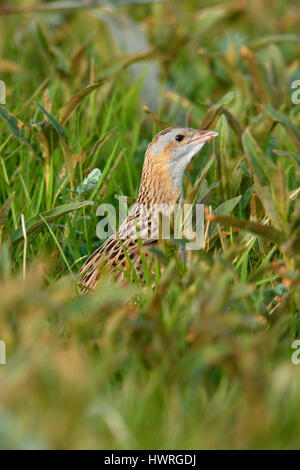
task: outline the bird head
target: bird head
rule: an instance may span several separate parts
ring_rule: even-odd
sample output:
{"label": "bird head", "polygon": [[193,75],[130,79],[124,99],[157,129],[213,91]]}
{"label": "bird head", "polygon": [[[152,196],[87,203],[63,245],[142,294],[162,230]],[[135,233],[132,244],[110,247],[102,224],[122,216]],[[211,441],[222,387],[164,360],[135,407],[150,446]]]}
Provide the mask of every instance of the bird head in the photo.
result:
{"label": "bird head", "polygon": [[147,165],[147,160],[151,160],[152,165],[157,178],[161,177],[165,180],[161,182],[172,190],[176,193],[180,190],[184,171],[188,164],[197,153],[201,150],[205,143],[216,137],[219,134],[215,131],[209,130],[199,130],[187,127],[173,127],[164,130],[157,134],[151,142],[148,147],[146,154],[145,164]]}

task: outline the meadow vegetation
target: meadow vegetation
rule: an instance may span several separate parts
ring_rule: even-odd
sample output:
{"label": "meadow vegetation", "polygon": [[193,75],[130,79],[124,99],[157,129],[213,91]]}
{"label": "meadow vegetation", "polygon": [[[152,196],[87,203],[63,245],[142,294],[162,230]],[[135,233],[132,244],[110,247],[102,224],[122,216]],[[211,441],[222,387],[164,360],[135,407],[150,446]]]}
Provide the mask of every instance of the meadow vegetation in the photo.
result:
{"label": "meadow vegetation", "polygon": [[[300,106],[292,102],[293,82],[300,79],[300,12],[298,2],[281,0],[219,1],[184,0],[103,8],[8,15],[0,16],[0,79],[6,82],[6,104],[0,106],[0,339],[6,343],[7,365],[0,365],[0,448],[161,448],[299,448],[300,428],[300,367],[292,363],[292,342],[300,337]],[[145,149],[155,133],[170,124],[216,129],[220,136],[206,146],[188,167],[184,179],[186,201],[206,204],[205,249],[189,252],[185,263],[177,259],[178,243],[173,240],[161,244],[156,253],[159,262],[155,278],[137,283],[133,272],[126,287],[117,286],[104,276],[95,292],[81,297],[76,286],[77,274],[86,256],[101,243],[96,235],[96,207],[103,202],[118,205],[117,195],[125,195],[133,202],[138,190]],[[85,177],[96,167],[103,173],[95,187],[77,192]],[[27,238],[25,242],[22,224],[23,213]],[[18,5],[35,3],[18,1]]]}

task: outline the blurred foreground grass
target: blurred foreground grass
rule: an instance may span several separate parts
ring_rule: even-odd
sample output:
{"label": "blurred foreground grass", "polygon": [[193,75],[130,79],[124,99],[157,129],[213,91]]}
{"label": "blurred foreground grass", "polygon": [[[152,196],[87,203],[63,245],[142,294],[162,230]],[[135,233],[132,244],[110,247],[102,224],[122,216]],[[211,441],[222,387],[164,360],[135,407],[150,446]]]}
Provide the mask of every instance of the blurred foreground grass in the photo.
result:
{"label": "blurred foreground grass", "polygon": [[[300,108],[292,102],[292,81],[300,79],[299,46],[300,15],[297,1],[204,2],[192,0],[162,4],[0,17],[0,77],[7,85],[6,105],[0,106],[0,337],[7,345],[7,364],[0,366],[0,448],[299,448],[300,369],[291,362],[293,340],[300,337],[300,213],[299,188]],[[207,204],[206,249],[189,253],[186,267],[179,263],[170,243],[160,258],[162,271],[154,286],[131,283],[125,289],[104,278],[94,294],[79,298],[74,281],[84,256],[97,246],[95,206],[106,201],[118,206],[115,194],[136,198],[145,147],[164,123],[216,128],[221,134],[212,147],[208,145],[188,168],[185,180],[186,197]],[[96,189],[78,194],[76,189],[93,168],[101,168],[102,175]],[[20,214],[25,218],[28,237],[26,264]]]}

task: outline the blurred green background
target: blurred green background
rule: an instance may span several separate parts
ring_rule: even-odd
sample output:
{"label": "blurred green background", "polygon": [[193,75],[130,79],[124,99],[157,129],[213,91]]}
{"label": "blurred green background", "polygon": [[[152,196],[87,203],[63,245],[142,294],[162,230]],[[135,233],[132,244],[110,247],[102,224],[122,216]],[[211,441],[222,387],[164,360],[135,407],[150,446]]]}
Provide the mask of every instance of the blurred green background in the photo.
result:
{"label": "blurred green background", "polygon": [[[184,0],[164,2],[108,2],[100,8],[68,8],[51,10],[52,3],[28,1],[0,2],[0,79],[6,83],[6,104],[0,105],[0,339],[6,343],[6,365],[0,365],[0,448],[196,449],[299,448],[300,430],[300,367],[292,363],[292,342],[300,336],[300,189],[300,114],[295,80],[300,80],[300,13],[298,1],[269,0],[227,1]],[[75,279],[84,259],[100,242],[96,236],[96,206],[106,201],[118,206],[116,195],[128,195],[132,202],[137,194],[145,149],[154,134],[169,124],[217,129],[220,135],[189,166],[183,179],[187,201],[206,203],[205,249],[188,253],[186,265],[177,258],[177,245],[171,241],[160,247],[156,279],[143,284],[130,280],[127,287],[115,286],[112,280],[103,278],[95,293],[79,297]],[[103,173],[96,187],[80,192],[76,190],[94,167]],[[22,213],[26,224],[27,243],[21,227]]]}

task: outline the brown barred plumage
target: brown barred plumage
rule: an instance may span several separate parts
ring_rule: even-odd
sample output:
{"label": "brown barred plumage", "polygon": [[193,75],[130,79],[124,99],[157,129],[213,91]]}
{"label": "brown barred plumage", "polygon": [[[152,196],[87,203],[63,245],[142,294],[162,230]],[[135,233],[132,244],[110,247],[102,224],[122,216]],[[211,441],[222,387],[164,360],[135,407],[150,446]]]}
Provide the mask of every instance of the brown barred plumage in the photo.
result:
{"label": "brown barred plumage", "polygon": [[156,205],[160,205],[160,211],[168,217],[172,212],[175,204],[182,192],[182,183],[183,171],[189,162],[200,150],[205,143],[217,135],[214,131],[201,131],[189,128],[168,128],[157,134],[149,145],[146,151],[140,186],[137,199],[130,211],[127,218],[114,234],[109,238],[87,259],[81,270],[79,283],[83,292],[93,289],[96,285],[103,269],[114,272],[115,276],[121,281],[125,279],[123,271],[128,269],[128,255],[131,260],[139,277],[143,279],[142,263],[139,245],[139,237],[142,241],[143,249],[155,245],[158,239],[159,229],[159,219],[155,210]]}

